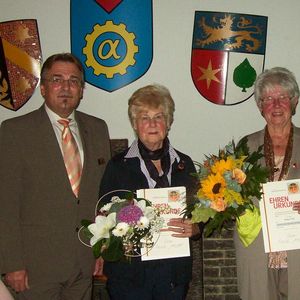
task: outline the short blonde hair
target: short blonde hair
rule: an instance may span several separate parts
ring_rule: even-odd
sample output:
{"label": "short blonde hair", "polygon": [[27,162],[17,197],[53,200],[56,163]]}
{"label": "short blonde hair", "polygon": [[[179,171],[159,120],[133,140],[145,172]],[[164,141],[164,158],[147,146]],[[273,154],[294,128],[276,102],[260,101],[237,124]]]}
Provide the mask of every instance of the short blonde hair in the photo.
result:
{"label": "short blonde hair", "polygon": [[140,113],[146,109],[153,109],[162,108],[163,112],[166,117],[166,123],[169,130],[173,122],[174,113],[175,109],[175,104],[168,89],[162,85],[156,84],[148,85],[139,89],[135,91],[129,99],[128,104],[128,114],[132,127],[134,127],[136,117]]}

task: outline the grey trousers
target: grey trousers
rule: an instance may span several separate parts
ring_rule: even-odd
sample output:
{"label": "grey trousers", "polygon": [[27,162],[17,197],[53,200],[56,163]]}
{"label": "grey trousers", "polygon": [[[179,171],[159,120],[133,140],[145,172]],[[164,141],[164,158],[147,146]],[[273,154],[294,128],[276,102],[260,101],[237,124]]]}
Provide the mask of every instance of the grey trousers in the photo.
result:
{"label": "grey trousers", "polygon": [[287,268],[279,269],[273,269],[269,268],[268,271],[268,280],[269,294],[270,300],[287,300],[288,298],[288,270]]}

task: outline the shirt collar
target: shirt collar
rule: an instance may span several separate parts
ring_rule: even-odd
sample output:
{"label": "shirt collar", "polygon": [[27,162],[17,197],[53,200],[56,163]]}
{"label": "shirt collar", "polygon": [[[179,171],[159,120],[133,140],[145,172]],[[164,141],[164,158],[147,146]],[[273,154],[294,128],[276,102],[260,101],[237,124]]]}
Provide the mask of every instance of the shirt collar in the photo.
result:
{"label": "shirt collar", "polygon": [[[57,121],[64,118],[62,118],[57,114],[50,109],[45,102],[45,110],[48,115],[51,122],[53,124],[57,125],[58,123]],[[70,120],[70,125],[72,125],[76,124],[75,117],[75,113],[74,111],[69,115],[68,119]]]}
{"label": "shirt collar", "polygon": [[[142,158],[139,151],[138,146],[138,142],[136,138],[131,145],[126,155],[125,154],[125,158],[132,158],[137,157],[141,160]],[[169,152],[170,156],[171,164],[176,160],[178,163],[180,160],[180,158],[175,149],[169,143]]]}

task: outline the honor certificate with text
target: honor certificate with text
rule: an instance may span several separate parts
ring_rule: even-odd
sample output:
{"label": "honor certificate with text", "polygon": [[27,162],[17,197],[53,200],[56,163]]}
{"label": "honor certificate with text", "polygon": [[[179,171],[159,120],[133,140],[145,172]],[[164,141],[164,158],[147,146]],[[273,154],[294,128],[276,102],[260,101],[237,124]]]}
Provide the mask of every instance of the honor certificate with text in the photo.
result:
{"label": "honor certificate with text", "polygon": [[[160,212],[160,216],[164,218],[164,225],[163,229],[166,229],[169,219],[174,218],[180,218],[182,217],[181,213],[186,206],[186,188],[182,186],[177,187],[160,188],[150,189],[143,189],[137,190],[137,198],[144,198],[152,202],[152,205],[156,207]],[[154,234],[154,246],[150,250],[145,248],[146,247],[141,248],[142,260],[144,261],[149,260],[173,258],[179,257],[190,256],[190,251],[189,238],[184,238],[172,237],[172,231],[162,231],[158,234]]]}
{"label": "honor certificate with text", "polygon": [[274,182],[269,182],[263,185],[263,197],[260,202],[260,208],[263,234],[265,251],[266,253],[271,252],[300,249],[300,215],[297,211],[293,210],[293,202],[300,202],[300,179],[293,179],[295,180],[290,180]]}

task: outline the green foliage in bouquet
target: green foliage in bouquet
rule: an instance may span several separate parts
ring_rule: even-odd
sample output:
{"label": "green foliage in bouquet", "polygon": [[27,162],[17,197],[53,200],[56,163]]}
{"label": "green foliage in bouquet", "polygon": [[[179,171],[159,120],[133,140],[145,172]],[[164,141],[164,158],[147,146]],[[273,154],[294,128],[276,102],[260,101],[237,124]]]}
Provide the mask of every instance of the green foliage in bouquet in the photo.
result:
{"label": "green foliage in bouquet", "polygon": [[261,185],[267,181],[269,173],[268,169],[260,165],[259,160],[263,157],[261,145],[256,151],[250,153],[247,143],[247,138],[243,138],[236,147],[234,140],[218,152],[218,155],[208,155],[203,163],[195,163],[198,169],[194,176],[196,176],[199,182],[199,187],[197,193],[192,201],[187,207],[185,211],[185,216],[192,216],[192,222],[197,223],[202,222],[206,224],[204,228],[205,236],[209,236],[216,230],[220,231],[224,227],[231,221],[239,217],[248,208],[253,209],[253,198],[260,199],[262,194]]}

